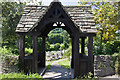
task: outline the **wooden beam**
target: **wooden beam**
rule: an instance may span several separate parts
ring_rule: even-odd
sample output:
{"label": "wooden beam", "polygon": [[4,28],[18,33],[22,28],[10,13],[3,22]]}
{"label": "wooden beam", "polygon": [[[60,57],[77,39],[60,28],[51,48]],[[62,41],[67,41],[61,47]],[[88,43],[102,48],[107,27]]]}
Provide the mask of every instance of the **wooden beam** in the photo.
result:
{"label": "wooden beam", "polygon": [[71,64],[71,68],[74,68],[74,41],[72,37],[72,55]]}
{"label": "wooden beam", "polygon": [[74,77],[78,77],[80,74],[79,73],[80,69],[78,68],[80,68],[79,59],[79,38],[76,34],[76,37],[75,35],[73,39],[72,37],[73,45],[71,46],[75,47],[71,50],[74,50],[72,52],[74,53],[72,53],[74,56],[73,55],[74,59]]}
{"label": "wooden beam", "polygon": [[20,70],[24,70],[24,61],[25,49],[25,35],[20,35],[20,39],[19,52],[20,65]]}
{"label": "wooden beam", "polygon": [[33,54],[32,67],[32,73],[37,73],[38,69],[38,61],[37,48],[38,44],[37,46],[38,41],[38,37],[37,36],[33,36]]}
{"label": "wooden beam", "polygon": [[43,60],[41,61],[43,61],[42,65],[43,65],[44,68],[45,66],[45,64],[46,60],[45,62],[46,57],[44,56],[46,56],[45,49],[46,37],[44,35],[42,38],[42,50]]}
{"label": "wooden beam", "polygon": [[88,66],[88,71],[93,73],[94,75],[94,63],[93,50],[93,36],[88,36],[88,60],[89,60],[88,64],[89,68]]}

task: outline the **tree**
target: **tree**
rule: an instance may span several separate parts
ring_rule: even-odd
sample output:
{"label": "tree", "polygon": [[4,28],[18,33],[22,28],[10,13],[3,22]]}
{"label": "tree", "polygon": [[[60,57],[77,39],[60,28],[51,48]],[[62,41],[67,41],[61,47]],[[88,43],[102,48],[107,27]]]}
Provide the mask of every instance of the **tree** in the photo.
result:
{"label": "tree", "polygon": [[26,4],[14,2],[2,2],[2,19],[3,17],[2,24],[2,37],[3,41],[2,45],[4,46],[11,47],[15,47],[16,46],[15,41],[18,41],[15,39],[18,39],[18,37],[15,32],[16,27],[21,17],[23,10],[23,9],[25,5]]}
{"label": "tree", "polygon": [[119,11],[118,6],[119,8],[118,3],[118,2],[113,3],[107,2],[88,2],[84,3],[85,2],[79,4],[87,4],[92,5],[92,10],[93,8],[92,12],[93,10],[94,19],[98,29],[98,33],[96,34],[101,35],[102,35],[102,40],[106,42],[106,41],[110,41],[115,39],[115,33],[118,29],[118,28],[120,25],[118,18],[118,17],[120,14],[118,14]]}
{"label": "tree", "polygon": [[56,43],[54,47],[54,48],[56,51],[59,50],[60,46],[60,43]]}

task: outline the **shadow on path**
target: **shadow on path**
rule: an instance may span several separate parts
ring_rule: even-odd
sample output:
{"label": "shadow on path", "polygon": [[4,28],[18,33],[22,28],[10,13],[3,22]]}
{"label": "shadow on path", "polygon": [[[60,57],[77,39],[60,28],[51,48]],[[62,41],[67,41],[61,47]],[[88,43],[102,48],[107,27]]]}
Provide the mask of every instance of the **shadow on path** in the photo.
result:
{"label": "shadow on path", "polygon": [[70,69],[67,69],[63,67],[58,64],[59,61],[65,60],[67,59],[60,59],[62,60],[54,61],[51,65],[49,70],[48,68],[43,76],[43,78],[52,79],[61,78],[59,79],[63,78],[67,78],[70,79],[71,77],[71,73]]}

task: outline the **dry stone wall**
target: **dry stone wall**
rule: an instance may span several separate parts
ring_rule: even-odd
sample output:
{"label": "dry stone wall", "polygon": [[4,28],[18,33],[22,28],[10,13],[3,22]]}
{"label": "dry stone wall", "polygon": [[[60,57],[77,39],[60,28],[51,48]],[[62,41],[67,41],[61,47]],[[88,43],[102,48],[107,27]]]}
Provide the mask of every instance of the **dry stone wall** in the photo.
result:
{"label": "dry stone wall", "polygon": [[115,69],[112,67],[113,63],[111,56],[107,55],[97,55],[95,56],[94,57],[94,75],[97,76],[103,77],[104,76],[111,75],[115,74]]}

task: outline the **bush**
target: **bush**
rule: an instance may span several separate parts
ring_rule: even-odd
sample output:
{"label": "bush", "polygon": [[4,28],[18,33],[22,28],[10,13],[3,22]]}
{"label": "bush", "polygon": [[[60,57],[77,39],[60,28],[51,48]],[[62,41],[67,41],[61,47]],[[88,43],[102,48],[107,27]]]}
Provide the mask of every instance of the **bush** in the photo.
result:
{"label": "bush", "polygon": [[72,47],[70,46],[67,50],[66,52],[65,50],[64,56],[66,56],[69,60],[72,53]]}
{"label": "bush", "polygon": [[102,43],[102,44],[99,42],[94,42],[93,47],[93,53],[96,55],[104,55],[102,54],[107,55],[111,55],[117,52],[119,52],[118,46],[119,48],[120,46],[120,40],[116,40],[112,41],[107,41],[106,43]]}
{"label": "bush", "polygon": [[108,41],[105,45],[105,53],[108,54],[114,54],[115,50],[114,52],[114,41]]}
{"label": "bush", "polygon": [[2,47],[0,47],[0,55],[3,55],[1,56],[8,54],[10,54],[11,56],[12,52],[8,47],[7,49],[5,45],[2,49]]}
{"label": "bush", "polygon": [[100,55],[104,54],[105,56],[105,52],[104,48],[105,44],[104,43],[100,44],[102,43],[94,43],[93,46],[93,53],[96,55]]}
{"label": "bush", "polygon": [[120,75],[120,46],[119,49],[118,47],[119,51],[118,53],[115,53],[112,55],[113,65],[112,67],[115,68],[115,73]]}
{"label": "bush", "polygon": [[18,57],[18,55],[12,53],[11,49],[4,47],[2,48],[0,48],[0,56],[2,60],[0,61],[3,63],[2,66],[3,70],[5,70],[6,72],[7,67],[16,66],[18,66],[19,62]]}
{"label": "bush", "polygon": [[48,41],[46,43],[46,51],[49,51],[50,49],[50,45]]}
{"label": "bush", "polygon": [[64,41],[64,43],[63,43],[65,47],[66,50],[69,46],[69,44],[68,43]]}
{"label": "bush", "polygon": [[64,44],[62,45],[61,46],[62,50],[66,49],[65,48]]}
{"label": "bush", "polygon": [[29,54],[33,53],[33,49],[29,48],[25,48],[25,54]]}
{"label": "bush", "polygon": [[54,47],[55,51],[59,50],[60,46],[60,43],[56,43]]}

